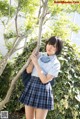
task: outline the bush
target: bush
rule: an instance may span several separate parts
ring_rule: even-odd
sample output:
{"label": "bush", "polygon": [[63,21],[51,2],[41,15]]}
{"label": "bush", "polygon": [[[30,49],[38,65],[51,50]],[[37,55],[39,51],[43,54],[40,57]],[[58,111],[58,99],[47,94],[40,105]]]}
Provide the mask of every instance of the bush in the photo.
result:
{"label": "bush", "polygon": [[[58,56],[59,61],[60,59],[61,65],[61,70],[59,74],[59,76],[56,80],[55,85],[53,88],[54,98],[54,111],[50,111],[48,114],[47,119],[79,119],[79,106],[80,100],[79,96],[80,84],[79,85],[80,79],[80,61],[79,56],[80,58],[80,53],[77,52],[75,46],[70,44],[70,41],[66,41],[65,43],[64,41],[64,47],[62,52],[61,55]],[[18,58],[15,59],[15,62],[12,67],[7,66],[4,72],[4,77],[2,74],[2,78],[0,80],[2,80],[1,84],[0,82],[0,87],[2,86],[3,88],[1,92],[0,93],[2,99],[6,93],[5,93],[7,88],[9,85],[9,79],[11,78],[12,74],[13,76],[17,74],[18,70],[24,65],[32,51],[32,50],[35,46],[35,44],[29,45],[28,43],[28,47],[24,50],[23,54],[19,55]],[[10,102],[6,105],[6,110],[9,110],[11,112],[18,110],[22,107],[22,104],[18,102],[18,99],[24,87],[21,81],[21,77],[20,77],[17,84],[16,85],[12,95],[11,98]],[[44,51],[43,46],[45,45],[42,41],[41,50]],[[2,83],[5,78],[5,84]],[[5,74],[6,72],[6,76]]]}

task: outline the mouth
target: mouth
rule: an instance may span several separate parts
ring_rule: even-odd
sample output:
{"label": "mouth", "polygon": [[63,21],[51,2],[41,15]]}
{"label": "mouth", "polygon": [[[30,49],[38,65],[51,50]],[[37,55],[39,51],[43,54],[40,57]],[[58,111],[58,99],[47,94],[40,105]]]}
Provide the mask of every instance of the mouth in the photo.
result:
{"label": "mouth", "polygon": [[49,50],[46,50],[50,52],[50,48]]}
{"label": "mouth", "polygon": [[50,50],[46,50],[49,52],[50,52]]}

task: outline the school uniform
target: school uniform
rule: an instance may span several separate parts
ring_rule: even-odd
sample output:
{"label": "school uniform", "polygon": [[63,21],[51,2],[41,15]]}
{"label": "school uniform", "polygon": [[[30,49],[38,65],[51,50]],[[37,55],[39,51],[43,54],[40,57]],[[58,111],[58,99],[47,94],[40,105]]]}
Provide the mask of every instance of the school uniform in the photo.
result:
{"label": "school uniform", "polygon": [[[44,109],[53,110],[54,108],[54,100],[52,88],[50,82],[43,84],[40,79],[37,72],[36,68],[34,66],[32,73],[31,72],[31,77],[29,81],[25,87],[25,88],[21,95],[19,99],[19,101],[25,104],[26,105],[31,106],[35,108],[39,108]],[[59,60],[58,60],[56,55],[49,56],[48,57],[46,52],[45,51],[44,53],[40,53],[38,60],[38,62],[44,74],[45,75],[49,74],[53,76],[53,77],[57,77],[60,70],[60,64]]]}

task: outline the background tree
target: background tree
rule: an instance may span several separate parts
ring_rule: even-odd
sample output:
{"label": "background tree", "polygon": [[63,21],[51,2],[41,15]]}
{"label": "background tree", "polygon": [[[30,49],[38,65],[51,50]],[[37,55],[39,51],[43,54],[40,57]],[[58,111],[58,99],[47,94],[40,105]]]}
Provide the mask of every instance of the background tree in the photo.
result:
{"label": "background tree", "polygon": [[[4,101],[3,99],[0,103],[0,111],[5,105],[5,104],[9,102],[10,98],[11,95],[13,90],[16,83],[16,82],[20,76],[21,74],[25,69],[28,65],[30,61],[30,57],[24,66],[23,66],[21,70],[19,70],[19,71],[15,77],[13,79],[10,86],[9,90],[8,90],[6,95],[4,99]],[[45,17],[47,11],[46,6],[47,8],[47,0],[46,0],[43,2],[42,0],[43,10],[41,14],[41,17],[39,21],[39,34],[37,43],[36,52],[38,52],[40,47],[41,36],[42,28],[43,21]]]}
{"label": "background tree", "polygon": [[[62,67],[61,66],[61,71],[58,78],[57,77],[55,85],[56,84],[53,88],[55,95],[55,110],[50,112],[47,118],[50,119],[71,119],[69,118],[75,119],[79,119],[79,101],[80,103],[79,94],[79,90],[80,84],[79,86],[80,76],[80,61],[79,59],[80,55],[77,50],[77,48],[73,45],[72,45],[68,39],[70,38],[71,31],[78,32],[80,28],[80,27],[70,21],[70,17],[69,14],[73,12],[78,12],[79,14],[80,9],[80,5],[75,4],[73,5],[58,5],[53,3],[53,0],[49,0],[48,3],[47,12],[45,16],[45,19],[43,23],[42,31],[42,35],[41,50],[45,51],[44,50],[43,48],[45,44],[45,40],[43,39],[46,39],[52,35],[55,35],[60,37],[65,40],[64,41],[64,48],[62,54],[58,57],[61,63]],[[8,89],[8,88],[13,80],[13,77],[15,77],[20,69],[21,69],[26,62],[32,51],[32,50],[35,46],[34,41],[37,41],[38,37],[38,32],[37,32],[40,25],[40,21],[43,8],[42,3],[41,1],[36,0],[31,1],[27,0],[20,0],[19,2],[16,0],[17,5],[14,10],[7,23],[6,25],[5,23],[5,32],[4,36],[7,48],[8,48],[8,53],[12,50],[13,46],[15,46],[16,46],[14,50],[12,51],[15,51],[18,49],[16,43],[20,43],[20,41],[25,37],[29,41],[24,43],[27,45],[23,46],[24,48],[24,52],[13,60],[9,60],[9,58],[14,52],[10,55],[9,56],[7,62],[8,63],[3,73],[0,78],[1,85],[0,94],[1,95],[0,100],[2,101],[5,96]],[[3,107],[3,110],[7,110],[10,112],[14,112],[12,111],[19,110],[22,106],[23,105],[18,102],[17,101],[23,88],[22,82],[19,80],[15,87],[15,89],[12,96],[10,101],[7,105]],[[25,18],[25,21],[24,26],[21,26],[17,25],[15,30],[11,29],[10,28],[10,23],[12,18],[18,18],[14,21],[17,21],[19,17],[24,18]],[[17,10],[19,10],[17,15]],[[8,29],[6,33],[6,28]],[[18,22],[16,22],[18,25],[19,20]],[[1,12],[4,16],[3,12]],[[17,37],[18,35],[18,39],[16,39]],[[18,42],[14,40],[18,40]],[[15,45],[13,45],[14,41]],[[23,71],[22,69],[20,73]],[[5,16],[8,17],[8,15]],[[6,56],[8,56],[7,53]],[[17,75],[20,76],[20,75],[21,74]],[[22,77],[18,78],[21,79],[21,78]],[[19,8],[18,6],[19,3]],[[4,83],[5,80],[5,85]],[[19,92],[18,94],[16,93]],[[14,5],[13,8],[14,9]]]}

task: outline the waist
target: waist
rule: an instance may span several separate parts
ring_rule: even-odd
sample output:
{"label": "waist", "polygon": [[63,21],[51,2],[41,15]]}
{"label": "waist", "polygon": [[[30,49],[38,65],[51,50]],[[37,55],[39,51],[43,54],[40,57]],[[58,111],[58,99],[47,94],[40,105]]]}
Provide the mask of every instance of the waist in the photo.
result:
{"label": "waist", "polygon": [[31,80],[35,82],[38,82],[44,85],[50,84],[50,82],[45,83],[45,84],[41,82],[40,78],[37,76],[31,76]]}
{"label": "waist", "polygon": [[35,77],[39,78],[38,74],[36,73],[31,73],[31,77]]}

